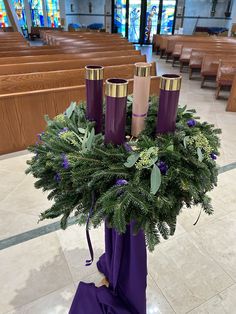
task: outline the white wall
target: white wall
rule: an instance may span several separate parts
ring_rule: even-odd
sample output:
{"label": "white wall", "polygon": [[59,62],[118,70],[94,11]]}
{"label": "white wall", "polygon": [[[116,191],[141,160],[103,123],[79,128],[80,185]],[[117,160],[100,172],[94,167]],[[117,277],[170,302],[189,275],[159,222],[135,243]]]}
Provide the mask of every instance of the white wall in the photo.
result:
{"label": "white wall", "polygon": [[[218,0],[216,8],[216,12],[214,17],[211,17],[212,1],[210,0],[179,0],[179,6],[185,6],[185,10],[184,15],[185,16],[183,26],[184,30],[184,34],[192,34],[196,24],[197,18],[189,18],[191,17],[209,17],[205,19],[201,18],[198,21],[197,26],[201,26],[224,27],[228,28],[229,26],[230,20],[225,18],[225,12],[228,4],[228,0]],[[181,19],[177,19],[176,28],[178,29],[180,26]],[[236,0],[234,0],[234,11],[236,11],[236,7],[235,4]]]}
{"label": "white wall", "polygon": [[[100,23],[104,24],[105,17],[104,14],[105,8],[105,4],[106,0],[65,0],[66,2],[66,9],[67,25],[71,23],[81,24],[86,26],[93,23]],[[93,3],[92,4],[92,11],[90,14],[89,9],[89,2]],[[74,6],[74,12],[71,12],[71,4],[75,5]]]}
{"label": "white wall", "polygon": [[231,31],[232,23],[236,23],[236,0],[234,0],[233,6],[232,9],[231,18],[232,18],[230,22],[229,20],[228,26],[229,30],[229,34],[231,34]]}

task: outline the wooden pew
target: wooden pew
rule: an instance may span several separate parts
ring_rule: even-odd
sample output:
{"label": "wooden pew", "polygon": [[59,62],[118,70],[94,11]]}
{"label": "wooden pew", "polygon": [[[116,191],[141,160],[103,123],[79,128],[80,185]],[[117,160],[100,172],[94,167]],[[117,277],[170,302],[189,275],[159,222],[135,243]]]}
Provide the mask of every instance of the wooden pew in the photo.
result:
{"label": "wooden pew", "polygon": [[13,57],[26,56],[47,55],[51,55],[61,53],[67,54],[93,52],[98,51],[96,52],[107,51],[113,51],[130,50],[135,48],[131,45],[116,45],[112,46],[109,46],[109,48],[106,46],[96,47],[96,50],[94,47],[84,48],[72,48],[68,47],[63,49],[64,48],[52,49],[53,50],[47,49],[49,50],[43,49],[33,49],[23,50],[19,51],[3,52],[0,51],[0,58],[5,57]]}
{"label": "wooden pew", "polygon": [[215,95],[217,100],[218,98],[221,90],[226,87],[230,89],[233,83],[234,77],[236,74],[236,60],[234,61],[226,61],[220,60],[216,79],[217,85],[216,95]]}
{"label": "wooden pew", "polygon": [[[23,93],[17,93],[0,95],[0,123],[1,127],[0,138],[0,154],[7,153],[24,149],[29,145],[34,143],[36,140],[36,134],[45,129],[44,115],[47,114],[51,117],[63,112],[67,107],[71,101],[75,101],[79,102],[85,100],[85,85],[76,85],[42,90],[30,91]],[[106,77],[121,77],[130,78],[129,93],[132,93],[134,65],[130,66],[126,66],[126,72],[120,71],[120,66],[115,66],[109,73],[107,72]],[[159,77],[153,77],[151,81],[151,94],[159,95]]]}
{"label": "wooden pew", "polygon": [[191,55],[189,63],[189,78],[192,79],[192,76],[194,72],[201,72],[202,64],[204,56],[208,55],[206,54],[214,55],[218,55],[222,54],[224,56],[231,56],[235,54],[236,54],[236,52],[235,50],[229,51],[225,51],[225,49],[218,49],[214,50],[208,49],[200,50],[202,49],[193,49],[191,53]]}
{"label": "wooden pew", "polygon": [[202,82],[201,83],[201,87],[202,89],[205,85],[205,82],[208,81],[215,81],[216,79],[218,69],[220,61],[220,60],[231,61],[235,61],[235,55],[226,55],[226,57],[223,53],[221,54],[206,54],[203,59],[201,71]]}
{"label": "wooden pew", "polygon": [[[204,50],[208,49],[208,50],[221,52],[222,51],[229,51],[233,53],[235,51],[236,53],[236,45],[234,45],[230,43],[212,43],[211,45],[204,43],[198,43],[195,45],[196,44],[178,45],[183,47],[182,48],[180,53],[181,54],[176,57],[174,54],[173,59],[173,64],[177,58],[178,61],[179,59],[180,65],[180,71],[182,72],[184,66],[189,66],[192,50],[195,48],[199,50]],[[210,49],[209,47],[210,45]]]}
{"label": "wooden pew", "polygon": [[[141,55],[141,51],[139,50],[122,50],[120,51],[110,51],[94,52],[84,53],[62,54],[44,55],[30,56],[21,56],[17,58],[13,57],[11,57],[1,58],[0,61],[1,65],[10,64],[8,65],[15,64],[21,64],[25,63],[42,62],[56,61],[67,60],[80,60],[82,59],[106,57],[107,58],[119,56],[128,56]],[[0,74],[1,76],[1,71]]]}
{"label": "wooden pew", "polygon": [[236,44],[236,43],[235,39],[222,37],[217,37],[213,36],[205,37],[194,36],[190,37],[189,36],[185,37],[185,36],[180,37],[174,36],[169,36],[171,37],[167,37],[166,51],[167,57],[171,55],[173,53],[174,49],[176,43],[180,44],[191,43],[194,45],[197,43],[207,43],[210,45],[213,43],[227,43]]}
{"label": "wooden pew", "polygon": [[37,62],[20,64],[0,65],[0,76],[6,75],[21,74],[41,72],[57,71],[83,68],[88,64],[92,65],[96,65],[98,64],[104,66],[112,65],[131,64],[137,62],[146,62],[146,56],[140,55],[133,55],[135,56],[129,55],[131,56],[121,56],[106,58],[94,58],[78,60],[69,60],[53,61],[47,62],[41,63],[43,62]]}
{"label": "wooden pew", "polygon": [[[79,69],[66,70],[46,72],[34,73],[7,75],[0,76],[0,95],[18,93],[22,92],[47,89],[68,86],[80,85],[84,83],[85,72],[84,67]],[[132,64],[127,62],[131,62],[131,61],[126,60],[127,64],[107,66],[104,67],[105,77],[113,77],[112,71],[119,69],[119,76],[126,78],[131,78],[126,76],[132,72],[134,66],[132,65],[137,61],[135,60]],[[153,63],[152,68],[152,76],[156,75],[155,67],[155,63]],[[143,56],[137,60],[139,62],[145,62],[145,56]]]}
{"label": "wooden pew", "polygon": [[236,76],[235,74],[234,78],[230,94],[230,97],[229,97],[226,109],[226,111],[235,112],[236,112]]}

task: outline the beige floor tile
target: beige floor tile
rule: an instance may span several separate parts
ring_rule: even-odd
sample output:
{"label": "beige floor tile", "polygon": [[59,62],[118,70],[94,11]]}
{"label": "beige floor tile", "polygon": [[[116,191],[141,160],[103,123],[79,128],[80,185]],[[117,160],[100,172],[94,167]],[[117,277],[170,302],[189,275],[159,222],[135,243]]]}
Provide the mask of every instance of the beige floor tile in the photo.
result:
{"label": "beige floor tile", "polygon": [[154,281],[151,276],[148,276],[148,280],[147,297],[147,314],[173,314],[175,313],[168,302],[159,288]]}
{"label": "beige floor tile", "polygon": [[61,289],[56,291],[36,300],[35,301],[17,309],[9,313],[12,314],[68,314],[75,292],[75,288],[74,284],[71,284]]}
{"label": "beige floor tile", "polygon": [[64,287],[73,282],[64,256],[57,237],[55,234],[50,234],[12,247],[4,250],[0,251],[0,285],[1,289],[0,298],[0,308],[2,313],[9,311],[29,303],[54,291]]}
{"label": "beige floor tile", "polygon": [[[97,237],[91,233],[91,238],[93,246],[95,259],[91,266],[85,266],[86,259],[90,259],[90,256],[87,242],[85,238],[85,227],[72,226],[74,227],[69,228],[64,232],[61,231],[57,232],[58,237],[64,254],[66,259],[73,278],[74,282],[79,282],[77,281],[83,280],[87,277],[97,272],[96,263],[99,257],[103,254],[104,250],[103,234],[103,230],[98,231]],[[102,240],[98,239],[102,236]],[[100,231],[100,236],[98,235]]]}
{"label": "beige floor tile", "polygon": [[236,285],[233,285],[218,295],[217,295],[208,301],[192,311],[188,313],[191,314],[235,314],[236,312],[236,297],[235,299],[236,293]]}
{"label": "beige floor tile", "polygon": [[27,167],[26,161],[30,159],[32,155],[29,152],[25,151],[21,153],[15,153],[3,156],[1,156],[0,163],[0,169],[2,170],[6,170],[15,173],[17,172],[24,173],[28,166]]}
{"label": "beige floor tile", "polygon": [[20,172],[18,173],[11,172],[4,170],[0,169],[0,202],[7,198],[7,197],[12,191],[16,190],[19,185],[23,182],[25,178],[25,174]]}
{"label": "beige floor tile", "polygon": [[171,241],[162,244],[156,249],[154,253],[149,254],[149,272],[176,313],[185,313],[206,301],[217,293],[222,291],[233,284],[232,279],[220,268],[216,262],[203,251],[190,239],[188,234],[184,234]]}
{"label": "beige floor tile", "polygon": [[35,179],[31,176],[27,176],[22,183],[15,188],[0,204],[0,210],[8,210],[13,212],[29,214],[37,216],[41,215],[39,214],[50,207],[52,203],[47,200],[47,194],[42,192],[41,190],[35,189],[34,185]]}
{"label": "beige floor tile", "polygon": [[1,210],[0,213],[0,240],[5,239],[14,235],[28,231],[39,227],[40,226],[37,222],[37,218],[33,215],[9,212],[10,211]]}
{"label": "beige floor tile", "polygon": [[215,260],[219,266],[236,281],[236,247],[235,243],[236,235],[236,211],[230,213],[225,216],[214,221],[206,227],[205,226],[198,229],[191,233],[191,235],[194,239],[198,246],[202,248],[207,254]]}

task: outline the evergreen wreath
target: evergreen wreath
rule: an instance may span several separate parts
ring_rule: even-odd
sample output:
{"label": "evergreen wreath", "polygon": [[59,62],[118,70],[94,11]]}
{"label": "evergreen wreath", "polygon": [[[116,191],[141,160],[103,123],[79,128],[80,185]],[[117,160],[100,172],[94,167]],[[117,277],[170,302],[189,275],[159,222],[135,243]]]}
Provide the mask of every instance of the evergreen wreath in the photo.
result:
{"label": "evergreen wreath", "polygon": [[[166,239],[175,232],[177,217],[184,206],[190,207],[194,205],[200,204],[203,211],[210,215],[213,211],[211,200],[206,193],[214,188],[217,184],[218,171],[216,161],[220,146],[218,134],[222,132],[207,122],[199,122],[199,117],[195,116],[195,110],[187,110],[186,107],[178,109],[176,128],[175,133],[156,135],[157,99],[152,96],[146,123],[146,127],[137,140],[133,140],[128,137],[127,142],[121,146],[105,145],[103,134],[95,134],[94,123],[86,120],[85,111],[85,104],[77,105],[73,102],[65,113],[57,116],[52,120],[46,117],[47,125],[46,131],[39,135],[39,141],[28,149],[35,154],[28,162],[29,167],[25,173],[32,173],[37,180],[34,187],[50,192],[47,199],[55,201],[52,207],[41,214],[40,220],[62,216],[61,227],[66,229],[69,216],[75,215],[79,224],[85,224],[90,214],[90,226],[98,227],[105,219],[110,227],[114,228],[120,233],[124,233],[128,224],[132,221],[136,222],[136,232],[142,229],[145,234],[148,248],[152,251],[159,242],[161,236]],[[132,99],[129,95],[127,109],[127,134],[131,133]],[[93,211],[90,210],[93,202]]]}

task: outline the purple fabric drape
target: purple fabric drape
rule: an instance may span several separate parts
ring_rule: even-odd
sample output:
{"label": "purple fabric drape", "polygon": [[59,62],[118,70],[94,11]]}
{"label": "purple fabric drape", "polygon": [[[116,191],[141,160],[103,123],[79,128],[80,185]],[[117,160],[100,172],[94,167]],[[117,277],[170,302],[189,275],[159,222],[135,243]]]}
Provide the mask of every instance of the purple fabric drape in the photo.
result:
{"label": "purple fabric drape", "polygon": [[69,314],[146,314],[146,297],[147,275],[147,266],[146,249],[144,233],[141,230],[137,235],[133,235],[134,225],[134,221],[127,227],[126,234],[119,234],[113,229],[105,226],[105,252],[100,258],[97,264],[98,270],[104,274],[110,283],[109,289],[104,286],[98,288],[93,284],[80,283],[73,301]]}

